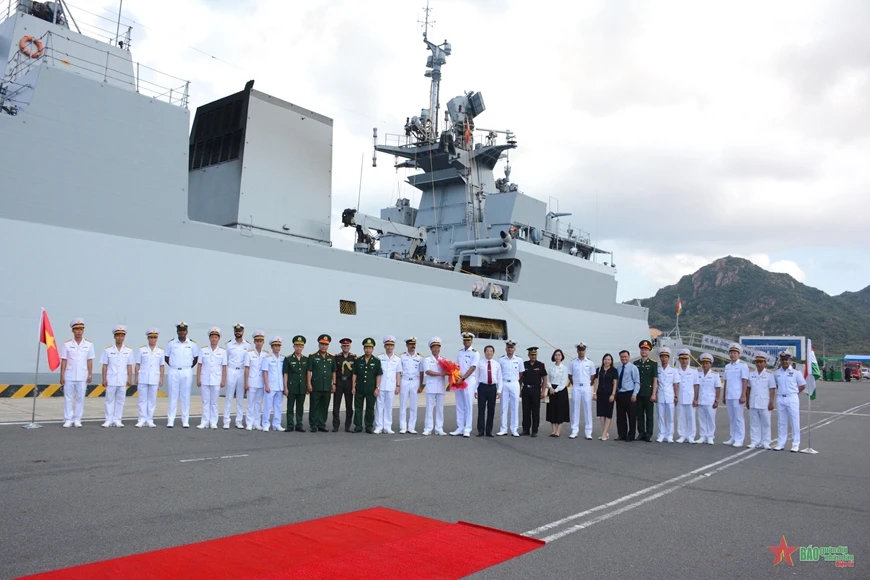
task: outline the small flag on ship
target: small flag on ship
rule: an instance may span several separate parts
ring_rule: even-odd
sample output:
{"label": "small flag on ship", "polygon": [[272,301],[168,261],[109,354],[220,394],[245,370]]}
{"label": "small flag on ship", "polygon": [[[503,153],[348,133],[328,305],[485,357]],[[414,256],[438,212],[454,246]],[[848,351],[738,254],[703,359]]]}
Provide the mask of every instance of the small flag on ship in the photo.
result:
{"label": "small flag on ship", "polygon": [[676,304],[676,314],[677,316],[681,315],[682,309],[682,304],[679,295]]}

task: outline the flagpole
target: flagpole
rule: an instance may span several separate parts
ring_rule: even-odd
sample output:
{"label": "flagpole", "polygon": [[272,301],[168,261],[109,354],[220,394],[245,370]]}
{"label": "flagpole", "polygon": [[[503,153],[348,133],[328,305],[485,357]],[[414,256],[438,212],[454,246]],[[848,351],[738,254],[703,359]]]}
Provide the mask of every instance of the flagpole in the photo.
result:
{"label": "flagpole", "polygon": [[39,363],[41,347],[41,342],[37,342],[37,350],[36,365],[34,385],[33,396],[32,418],[30,423],[24,425],[23,428],[28,429],[37,429],[43,427],[35,422],[35,417],[36,401],[39,389],[38,386],[38,379]]}
{"label": "flagpole", "polygon": [[814,450],[811,446],[811,433],[812,427],[811,418],[811,414],[812,396],[808,396],[808,406],[807,429],[807,447],[799,452],[801,453],[812,454],[818,454],[818,451]]}

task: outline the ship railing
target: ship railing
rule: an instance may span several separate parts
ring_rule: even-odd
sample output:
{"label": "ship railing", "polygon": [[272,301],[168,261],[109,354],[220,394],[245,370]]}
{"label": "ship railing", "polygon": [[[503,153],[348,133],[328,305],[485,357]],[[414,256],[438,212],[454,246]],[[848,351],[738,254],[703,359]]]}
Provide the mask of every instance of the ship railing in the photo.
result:
{"label": "ship railing", "polygon": [[[121,60],[116,54],[113,60],[111,51],[88,45],[73,38],[48,31],[40,38],[44,46],[43,55],[35,59],[24,55],[17,50],[10,60],[4,82],[13,84],[17,78],[30,71],[32,67],[48,62],[55,66],[64,66],[81,73],[83,71],[90,77],[102,77],[103,81],[128,87],[145,96],[166,102],[187,109],[189,101],[189,81],[162,72],[137,62],[130,62],[132,74],[125,70],[120,70],[111,62]],[[61,39],[66,43],[84,48],[73,55],[57,47],[56,39]]]}
{"label": "ship railing", "polygon": [[569,223],[565,224],[556,218],[555,220],[548,220],[547,230],[557,237],[562,239],[589,245],[591,241],[591,234],[578,228],[574,227]]}
{"label": "ship railing", "polygon": [[410,147],[416,144],[415,143],[411,136],[403,134],[396,134],[386,133],[384,136],[384,146],[403,147]]}

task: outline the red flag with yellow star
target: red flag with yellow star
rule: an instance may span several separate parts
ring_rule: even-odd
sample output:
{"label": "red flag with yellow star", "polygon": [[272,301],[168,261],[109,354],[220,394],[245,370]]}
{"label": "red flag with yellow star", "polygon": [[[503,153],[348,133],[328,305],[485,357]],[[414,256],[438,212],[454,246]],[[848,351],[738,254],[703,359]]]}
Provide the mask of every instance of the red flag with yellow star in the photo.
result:
{"label": "red flag with yellow star", "polygon": [[39,335],[39,339],[41,343],[45,344],[48,364],[51,371],[55,371],[60,365],[59,353],[56,344],[55,337],[46,311],[42,308]]}

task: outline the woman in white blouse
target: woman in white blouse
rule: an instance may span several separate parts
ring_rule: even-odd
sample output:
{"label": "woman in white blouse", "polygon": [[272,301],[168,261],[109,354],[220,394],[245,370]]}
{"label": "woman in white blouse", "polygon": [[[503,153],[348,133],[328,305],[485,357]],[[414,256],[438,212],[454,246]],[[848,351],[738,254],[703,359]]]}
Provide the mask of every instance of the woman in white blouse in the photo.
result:
{"label": "woman in white blouse", "polygon": [[563,364],[564,355],[561,349],[556,349],[551,358],[552,364],[547,367],[547,377],[549,385],[546,415],[546,420],[550,422],[552,431],[550,437],[559,437],[562,423],[570,422],[570,411],[567,387],[568,379],[568,371],[567,366]]}

